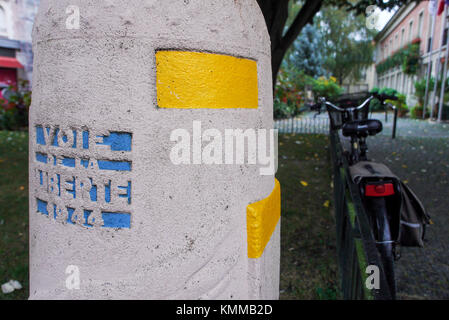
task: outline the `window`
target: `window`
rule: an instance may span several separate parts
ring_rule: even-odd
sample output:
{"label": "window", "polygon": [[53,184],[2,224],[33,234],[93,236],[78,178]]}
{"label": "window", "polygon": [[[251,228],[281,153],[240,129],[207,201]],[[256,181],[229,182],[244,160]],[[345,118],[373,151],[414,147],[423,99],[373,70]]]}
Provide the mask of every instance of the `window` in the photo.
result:
{"label": "window", "polygon": [[422,11],[419,15],[418,25],[417,36],[420,37],[422,36],[423,22],[423,13]]}
{"label": "window", "polygon": [[395,46],[397,50],[399,45],[398,38],[398,34],[396,34],[395,37]]}
{"label": "window", "polygon": [[401,41],[400,43],[401,49],[404,45],[405,29],[403,28],[401,32]]}
{"label": "window", "polygon": [[412,40],[413,32],[413,22],[412,20],[409,24],[409,36],[408,40],[410,43],[413,39]]}
{"label": "window", "polygon": [[443,46],[446,45],[447,41],[448,32],[448,28],[447,28],[444,30],[442,42]]}
{"label": "window", "polygon": [[427,52],[430,52],[432,50],[431,45],[432,39],[430,36],[428,39],[427,50]]}
{"label": "window", "polygon": [[7,28],[6,13],[4,9],[0,5],[0,34],[7,34]]}

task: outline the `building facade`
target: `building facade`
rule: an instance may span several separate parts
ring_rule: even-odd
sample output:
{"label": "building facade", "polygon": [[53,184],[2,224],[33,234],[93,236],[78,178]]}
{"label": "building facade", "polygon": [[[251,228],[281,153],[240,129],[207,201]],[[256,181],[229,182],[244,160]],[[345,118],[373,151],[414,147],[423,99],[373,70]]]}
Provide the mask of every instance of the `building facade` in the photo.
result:
{"label": "building facade", "polygon": [[[433,18],[429,11],[429,1],[420,1],[411,3],[400,8],[393,16],[384,28],[376,37],[376,45],[375,60],[377,66],[391,57],[397,52],[402,49],[413,43],[419,44],[419,53],[421,60],[421,64],[419,69],[415,75],[411,76],[404,73],[402,65],[398,64],[381,73],[377,72],[375,82],[378,88],[386,87],[393,88],[407,96],[407,104],[413,106],[417,103],[414,85],[415,81],[426,77],[430,63],[431,74],[434,78],[437,74],[437,69],[442,70],[442,66],[438,67],[438,59],[442,59],[445,55],[448,23],[443,31],[444,19],[444,14],[437,15],[435,22],[434,38],[432,43],[432,22]],[[434,93],[430,91],[430,96]]]}
{"label": "building facade", "polygon": [[12,83],[16,83],[20,79],[31,81],[31,77],[33,68],[33,59],[31,37],[34,18],[37,12],[39,0],[0,0],[0,95],[3,88]]}

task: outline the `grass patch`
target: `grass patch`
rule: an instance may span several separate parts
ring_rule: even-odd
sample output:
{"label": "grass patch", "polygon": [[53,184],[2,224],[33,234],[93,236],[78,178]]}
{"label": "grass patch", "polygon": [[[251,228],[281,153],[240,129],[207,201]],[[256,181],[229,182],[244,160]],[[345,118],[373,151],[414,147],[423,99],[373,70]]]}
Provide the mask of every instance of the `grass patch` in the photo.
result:
{"label": "grass patch", "polygon": [[15,291],[9,294],[3,294],[0,290],[0,299],[27,299],[29,290],[28,271],[29,260],[28,253],[28,152],[28,135],[24,132],[10,132],[0,131],[0,285],[12,279],[17,280],[22,284],[23,289]]}
{"label": "grass patch", "polygon": [[328,148],[329,141],[326,135],[295,135],[285,134],[279,136],[279,165],[277,177],[281,185],[282,206],[281,239],[281,262],[280,299],[339,299],[339,287],[336,244],[335,221],[331,211],[332,205],[331,170]]}

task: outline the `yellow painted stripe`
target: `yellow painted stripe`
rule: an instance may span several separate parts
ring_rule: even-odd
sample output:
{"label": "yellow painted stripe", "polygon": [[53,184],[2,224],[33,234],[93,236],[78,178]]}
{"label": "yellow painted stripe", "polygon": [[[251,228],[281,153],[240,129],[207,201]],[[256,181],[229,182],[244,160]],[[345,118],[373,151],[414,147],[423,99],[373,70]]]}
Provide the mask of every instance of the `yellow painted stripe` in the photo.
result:
{"label": "yellow painted stripe", "polygon": [[258,258],[262,255],[265,248],[271,237],[280,218],[281,206],[280,185],[277,179],[275,179],[275,186],[273,191],[267,198],[247,206],[247,231],[248,253],[248,258]]}
{"label": "yellow painted stripe", "polygon": [[197,52],[175,51],[157,51],[156,56],[157,78],[157,103],[160,108],[211,108],[215,109],[226,108],[258,108],[258,100],[257,63],[252,60],[225,55]]}

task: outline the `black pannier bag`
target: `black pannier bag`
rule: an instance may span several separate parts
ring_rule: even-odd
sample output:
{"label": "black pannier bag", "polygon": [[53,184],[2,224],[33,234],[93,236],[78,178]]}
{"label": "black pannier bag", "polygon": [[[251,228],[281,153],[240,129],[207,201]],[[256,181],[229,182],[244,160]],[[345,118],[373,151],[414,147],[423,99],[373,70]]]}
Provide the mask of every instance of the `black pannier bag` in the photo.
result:
{"label": "black pannier bag", "polygon": [[417,247],[423,247],[425,234],[426,225],[431,223],[430,217],[421,202],[411,189],[396,176],[391,171],[388,167],[380,163],[363,161],[349,167],[352,180],[358,185],[361,191],[363,200],[363,191],[366,184],[375,181],[381,180],[391,182],[394,186],[394,195],[385,197],[386,201],[387,211],[389,215],[390,221],[391,234],[393,239],[402,246]]}

